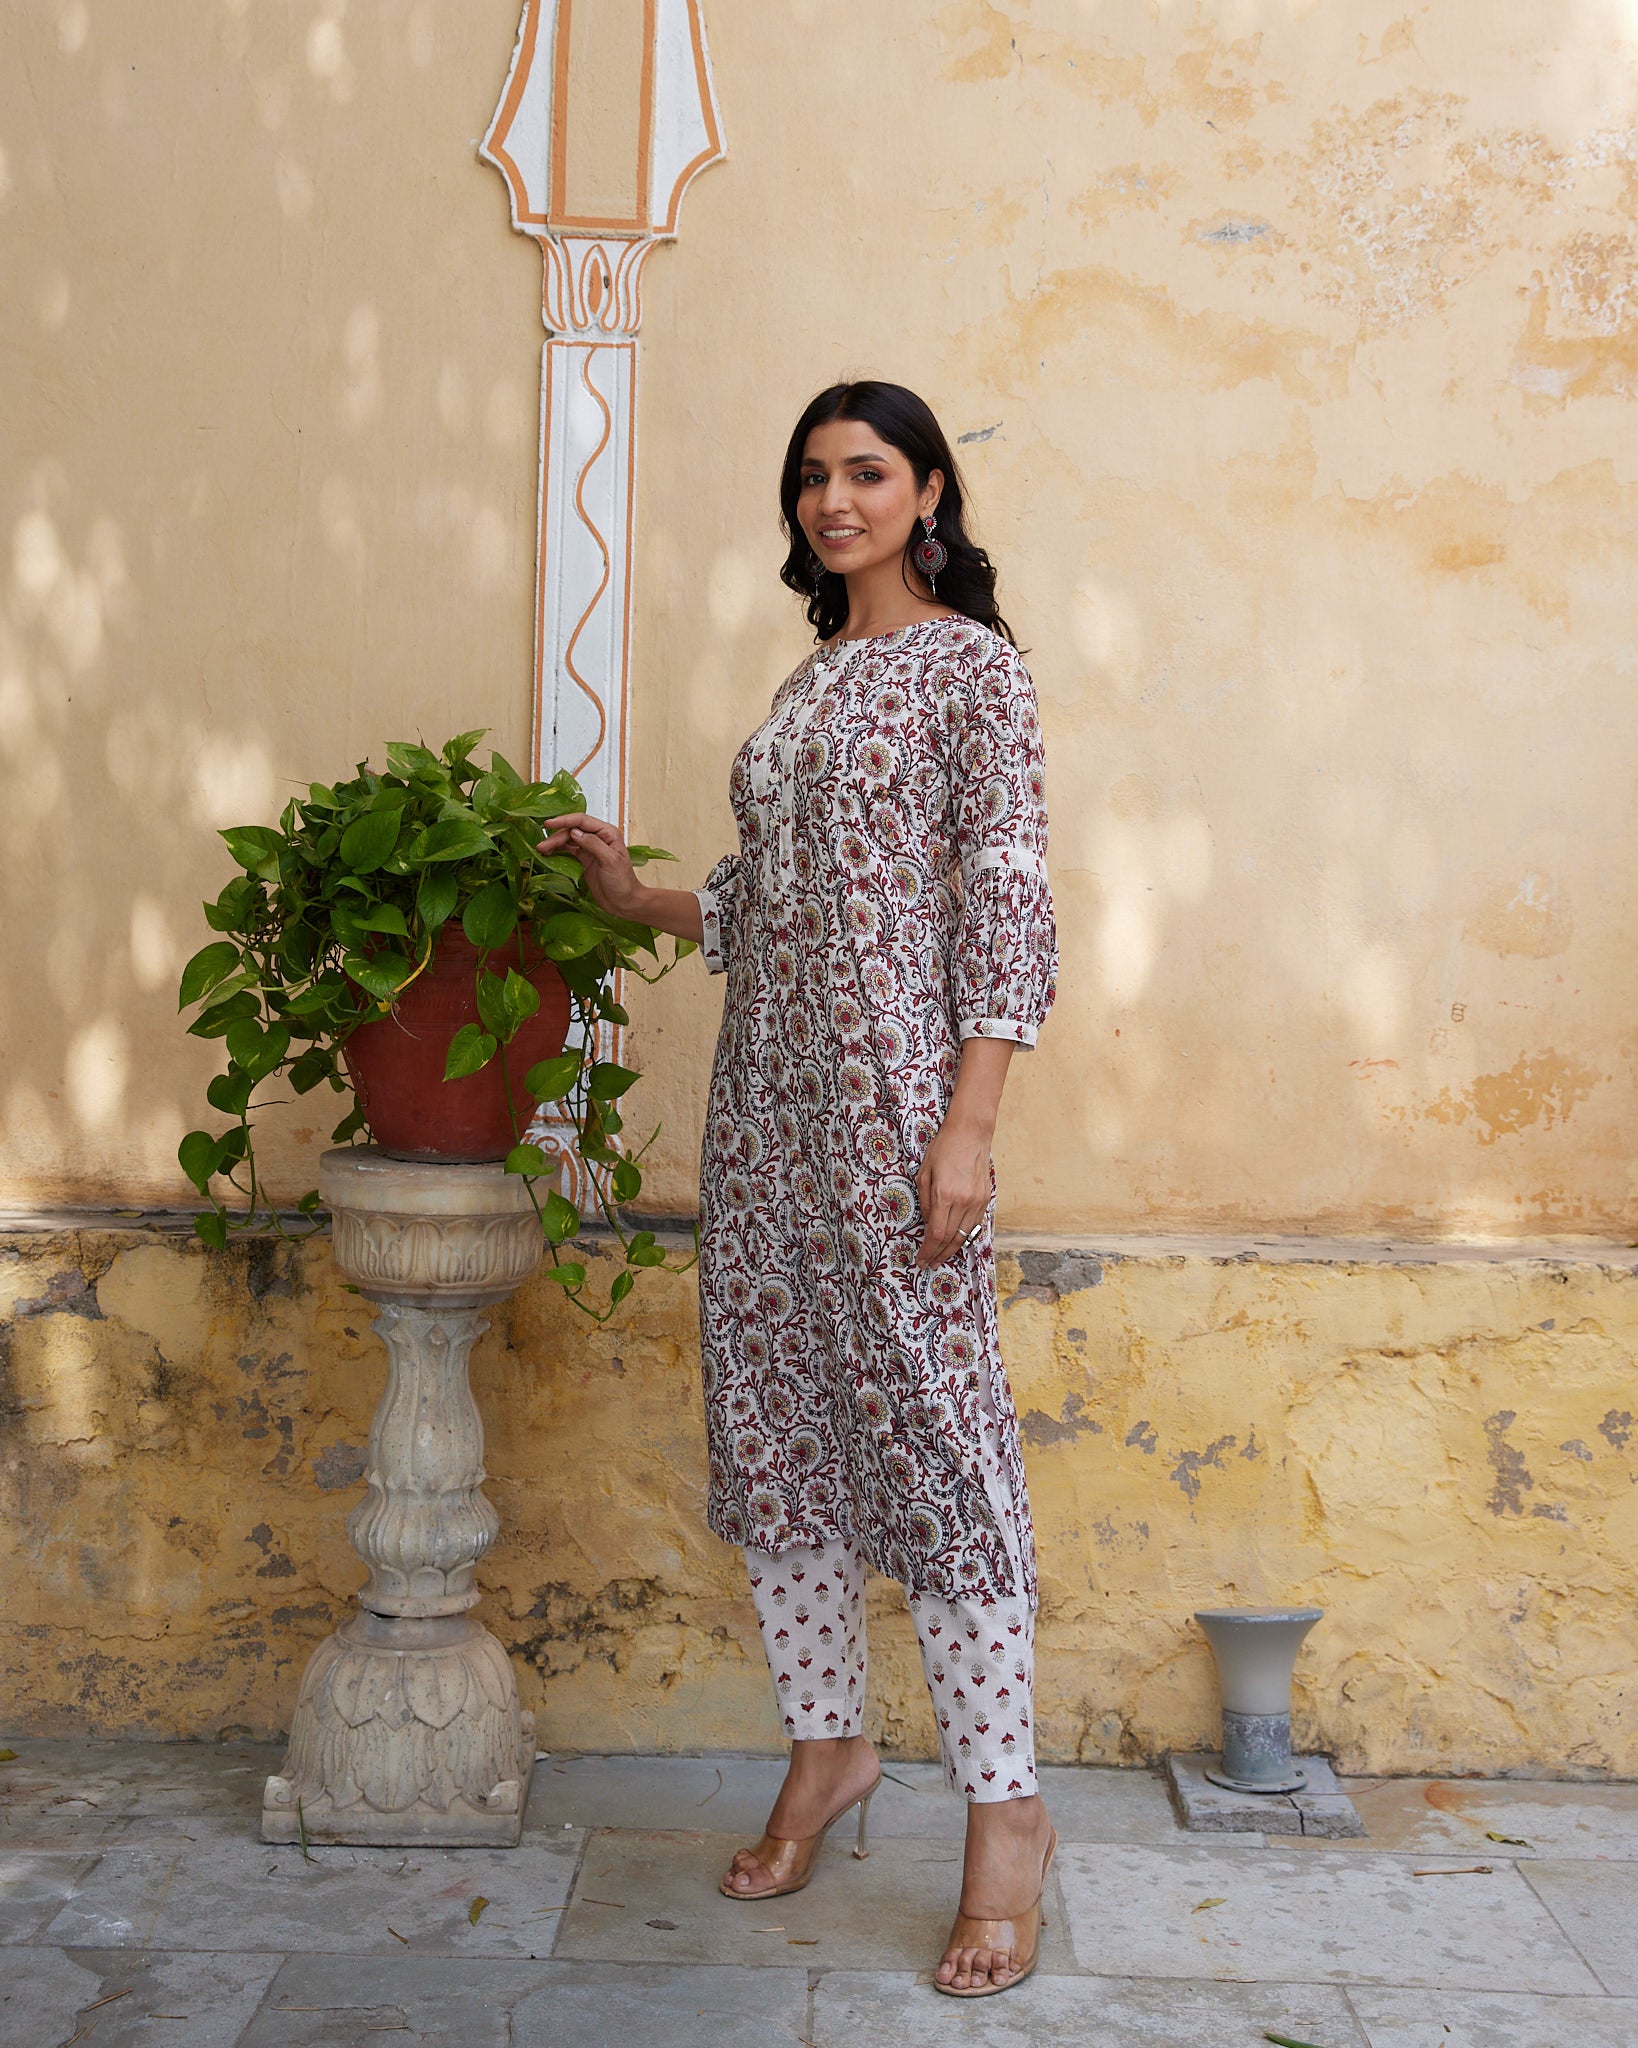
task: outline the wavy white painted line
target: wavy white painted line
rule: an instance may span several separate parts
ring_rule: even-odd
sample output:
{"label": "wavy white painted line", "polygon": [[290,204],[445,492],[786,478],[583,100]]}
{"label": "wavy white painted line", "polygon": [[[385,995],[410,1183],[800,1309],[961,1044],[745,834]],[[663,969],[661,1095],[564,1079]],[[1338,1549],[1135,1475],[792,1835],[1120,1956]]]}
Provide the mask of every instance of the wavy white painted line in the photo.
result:
{"label": "wavy white painted line", "polygon": [[581,370],[582,386],[596,402],[603,415],[602,435],[578,474],[574,496],[576,512],[598,546],[602,557],[601,579],[571,633],[563,655],[564,668],[572,680],[597,708],[599,724],[597,737],[590,751],[571,771],[576,775],[599,753],[607,733],[607,711],[601,697],[576,668],[573,655],[580,638],[611,582],[612,558],[608,544],[586,507],[584,493],[587,479],[612,437],[613,413],[606,399],[590,378],[590,367],[598,347],[590,346],[583,355]]}

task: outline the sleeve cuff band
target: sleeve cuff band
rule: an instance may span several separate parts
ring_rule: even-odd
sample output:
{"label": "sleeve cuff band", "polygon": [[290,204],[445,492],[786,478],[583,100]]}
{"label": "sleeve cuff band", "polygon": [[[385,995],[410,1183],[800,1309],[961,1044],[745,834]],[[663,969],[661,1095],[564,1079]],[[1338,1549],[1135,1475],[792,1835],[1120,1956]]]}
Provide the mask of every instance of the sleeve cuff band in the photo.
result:
{"label": "sleeve cuff band", "polygon": [[964,877],[969,878],[987,870],[997,868],[1011,872],[1045,874],[1044,862],[1032,846],[1022,842],[1015,842],[1007,845],[982,847],[964,857],[963,864]]}
{"label": "sleeve cuff band", "polygon": [[979,1037],[1008,1041],[1032,1049],[1037,1042],[1038,1026],[1010,1018],[962,1018],[959,1023],[959,1033],[962,1040]]}
{"label": "sleeve cuff band", "polygon": [[709,974],[718,974],[726,971],[721,918],[715,893],[703,888],[693,891],[700,905],[702,918],[702,933],[701,954]]}

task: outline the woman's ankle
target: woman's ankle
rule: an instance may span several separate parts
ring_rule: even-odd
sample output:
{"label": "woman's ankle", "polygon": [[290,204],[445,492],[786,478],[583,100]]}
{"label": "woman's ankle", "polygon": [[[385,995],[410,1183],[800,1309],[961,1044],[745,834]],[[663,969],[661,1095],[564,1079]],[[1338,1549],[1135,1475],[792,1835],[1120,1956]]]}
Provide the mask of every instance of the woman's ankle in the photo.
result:
{"label": "woman's ankle", "polygon": [[793,1749],[798,1747],[820,1752],[842,1753],[869,1746],[867,1739],[862,1732],[840,1735],[806,1737],[792,1744]]}
{"label": "woman's ankle", "polygon": [[993,1801],[969,1801],[968,1806],[969,1833],[990,1829],[1026,1834],[1037,1832],[1048,1825],[1044,1805],[1038,1793],[1027,1797]]}
{"label": "woman's ankle", "polygon": [[870,1746],[865,1737],[860,1734],[846,1737],[804,1739],[792,1743],[789,1758],[790,1768],[804,1770],[813,1769],[822,1772],[843,1768],[857,1757],[870,1752]]}

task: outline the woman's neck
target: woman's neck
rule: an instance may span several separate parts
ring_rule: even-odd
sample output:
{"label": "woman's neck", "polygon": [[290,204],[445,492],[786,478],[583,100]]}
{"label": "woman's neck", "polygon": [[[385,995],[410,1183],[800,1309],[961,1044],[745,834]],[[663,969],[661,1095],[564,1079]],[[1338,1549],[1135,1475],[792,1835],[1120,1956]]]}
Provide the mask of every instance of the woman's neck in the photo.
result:
{"label": "woman's neck", "polygon": [[863,639],[888,634],[929,619],[951,615],[949,606],[941,605],[916,575],[914,589],[908,587],[900,558],[845,577],[848,597],[848,617],[837,637],[843,640]]}

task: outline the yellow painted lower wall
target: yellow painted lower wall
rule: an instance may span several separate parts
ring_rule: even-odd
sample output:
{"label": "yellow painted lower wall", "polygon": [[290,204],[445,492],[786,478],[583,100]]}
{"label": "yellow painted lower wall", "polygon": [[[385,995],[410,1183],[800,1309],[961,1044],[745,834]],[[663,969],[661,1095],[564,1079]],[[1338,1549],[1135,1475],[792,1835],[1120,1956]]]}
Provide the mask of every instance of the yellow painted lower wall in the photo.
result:
{"label": "yellow painted lower wall", "polygon": [[[1189,1617],[1197,1605],[1302,1600],[1327,1609],[1299,1666],[1297,1738],[1361,1773],[1507,1771],[1638,1776],[1631,1622],[1638,1590],[1638,1253],[1612,1248],[1477,1250],[1124,1241],[1096,1251],[1016,1244],[1001,1257],[1004,1344],[1022,1421],[1043,1567],[1036,1722],[1045,1759],[1124,1763],[1211,1745],[1217,1709],[1212,1667]],[[172,1233],[101,1225],[0,1236],[0,1655],[7,1731],[201,1737],[283,1730],[306,1655],[343,1614],[363,1574],[345,1539],[382,1365],[364,1301],[339,1286],[325,1243],[250,1242],[214,1257]],[[541,1284],[499,1312],[473,1359],[502,1538],[482,1568],[484,1618],[510,1647],[544,1747],[609,1750],[777,1749],[777,1727],[739,1559],[705,1529],[693,1280],[647,1275],[617,1328],[595,1330]],[[932,1727],[902,1596],[872,1583],[870,1732],[900,1756],[932,1755]]]}

